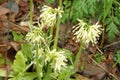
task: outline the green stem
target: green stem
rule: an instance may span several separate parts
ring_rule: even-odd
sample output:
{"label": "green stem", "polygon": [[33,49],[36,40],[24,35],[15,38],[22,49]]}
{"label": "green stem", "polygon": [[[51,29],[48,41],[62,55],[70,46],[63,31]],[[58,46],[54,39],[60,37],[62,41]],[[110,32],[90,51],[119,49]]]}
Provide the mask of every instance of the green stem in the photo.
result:
{"label": "green stem", "polygon": [[[106,17],[110,14],[108,13],[111,9],[112,7],[112,12],[111,10],[112,14],[113,17],[113,9],[112,5],[114,1],[115,0],[111,0],[108,5],[107,0],[103,0],[103,17],[102,21],[103,25],[103,29],[105,29],[105,21]],[[100,44],[100,48],[102,48],[104,43],[105,37],[105,30],[103,30],[102,35],[102,39]]]}
{"label": "green stem", "polygon": [[51,80],[50,73],[52,72],[52,68],[51,70],[50,66],[48,66],[47,71],[45,74],[45,75],[43,79],[44,80],[48,80],[49,77],[49,80]]}
{"label": "green stem", "polygon": [[53,27],[51,27],[50,30],[50,36],[52,36],[53,32]]}
{"label": "green stem", "polygon": [[[104,21],[106,17],[106,0],[104,0],[103,3],[103,9],[104,13],[103,11],[103,17],[102,21],[103,25],[103,30],[104,28],[105,29]],[[104,29],[102,32],[102,37],[100,45],[100,48],[102,48],[104,42],[104,38],[105,32]]]}
{"label": "green stem", "polygon": [[[57,47],[58,42],[59,30],[61,20],[59,15],[58,14],[56,27],[56,32],[54,44],[53,48],[56,49]],[[59,0],[59,5],[61,9],[62,6],[62,0]]]}
{"label": "green stem", "polygon": [[60,18],[58,16],[58,19],[56,27],[57,27],[56,32],[54,44],[54,49],[57,48],[58,41],[59,31],[60,22]]}
{"label": "green stem", "polygon": [[116,4],[120,6],[120,3],[118,1],[114,1]]}
{"label": "green stem", "polygon": [[70,23],[71,16],[73,3],[73,0],[71,0],[71,4],[68,16],[68,23]]}
{"label": "green stem", "polygon": [[33,10],[33,0],[30,0],[30,27],[29,25],[30,31],[32,31],[32,22]]}
{"label": "green stem", "polygon": [[38,80],[42,80],[41,77],[40,72],[41,74],[41,70],[39,66],[39,58],[38,51],[39,47],[36,43],[36,59],[35,57],[36,63],[36,70],[37,72]]}
{"label": "green stem", "polygon": [[76,56],[75,61],[73,67],[74,65],[74,71],[76,72],[77,65],[79,61],[83,48],[83,44],[82,41],[80,46],[79,51]]}
{"label": "green stem", "polygon": [[67,78],[66,80],[68,80],[72,74],[73,76],[74,72],[75,74],[77,70],[77,66],[82,52],[83,48],[83,43],[81,41],[81,44],[79,48],[79,51],[76,56],[75,59],[73,66],[73,69],[68,73]]}
{"label": "green stem", "polygon": [[[104,43],[105,37],[105,31],[103,30],[102,32],[102,37],[100,45],[100,48],[102,48]],[[106,29],[105,28],[105,26],[103,24],[103,29]]]}
{"label": "green stem", "polygon": [[51,42],[52,42],[53,34],[53,27],[50,27],[50,38],[48,44],[49,42],[49,47]]}

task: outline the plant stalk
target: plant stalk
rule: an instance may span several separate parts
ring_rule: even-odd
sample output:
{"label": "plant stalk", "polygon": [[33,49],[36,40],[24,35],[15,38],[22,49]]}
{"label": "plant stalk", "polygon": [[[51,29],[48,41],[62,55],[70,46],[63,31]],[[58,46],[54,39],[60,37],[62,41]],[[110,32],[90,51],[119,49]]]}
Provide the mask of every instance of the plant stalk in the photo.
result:
{"label": "plant stalk", "polygon": [[74,65],[73,63],[73,68],[68,74],[68,78],[67,76],[68,80],[72,74],[73,76],[74,72],[75,74],[77,70],[77,66],[82,52],[83,48],[83,43],[81,41],[81,44],[79,48],[79,50],[75,58]]}
{"label": "plant stalk", "polygon": [[53,33],[53,28],[55,27],[52,27],[54,26],[50,27],[50,34],[49,45],[50,46],[51,41],[52,43]]}
{"label": "plant stalk", "polygon": [[34,22],[32,22],[33,10],[33,0],[30,0],[30,26],[29,27],[31,32],[32,30],[32,23]]}
{"label": "plant stalk", "polygon": [[76,72],[77,65],[79,61],[83,48],[83,43],[81,41],[81,44],[79,48],[79,51],[76,56],[75,59],[73,67],[74,67],[74,71]]}
{"label": "plant stalk", "polygon": [[[58,42],[59,30],[61,20],[59,14],[57,17],[56,30],[56,32],[54,44],[53,48],[56,49],[57,47]],[[59,5],[61,9],[62,6],[62,0],[59,0]]]}
{"label": "plant stalk", "polygon": [[36,64],[36,68],[38,79],[38,80],[42,80],[41,77],[40,73],[43,71],[40,70],[39,63],[39,57],[38,53],[39,47],[37,43],[36,46],[36,58],[35,56]]}

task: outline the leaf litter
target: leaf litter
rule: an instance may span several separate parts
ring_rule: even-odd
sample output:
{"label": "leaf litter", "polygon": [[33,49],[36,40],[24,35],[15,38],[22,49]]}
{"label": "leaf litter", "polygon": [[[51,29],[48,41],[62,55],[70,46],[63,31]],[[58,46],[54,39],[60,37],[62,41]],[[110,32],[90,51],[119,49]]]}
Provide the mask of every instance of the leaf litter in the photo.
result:
{"label": "leaf litter", "polygon": [[[9,35],[7,35],[8,27],[9,27],[8,22],[8,13],[10,12],[9,7],[10,9],[10,3],[5,2],[6,4],[6,6],[0,5],[0,52],[2,55],[3,59],[6,58],[11,61],[13,61],[17,52],[21,47],[20,45],[25,42],[17,42],[13,40],[12,30],[13,31],[17,31],[18,33],[27,34],[25,33],[29,32],[29,27],[25,25],[20,25],[20,22],[24,21],[22,20],[28,20],[29,22],[29,4],[28,0],[12,0],[13,5],[12,10],[13,13],[10,19],[10,30]],[[80,79],[83,80],[102,80],[108,77],[112,77],[111,76],[115,78],[120,76],[120,66],[111,66],[114,64],[113,57],[114,49],[112,51],[110,47],[112,46],[107,47],[109,49],[105,49],[100,52],[103,52],[105,57],[107,59],[99,64],[93,59],[93,56],[97,53],[95,52],[99,51],[96,46],[98,45],[95,46],[90,46],[89,49],[83,51],[80,59],[78,65],[78,71],[75,75],[74,77],[78,80]],[[68,49],[73,52],[74,55],[76,55],[79,49],[79,47],[80,43],[76,43],[74,39],[73,41],[73,34],[71,33],[72,27],[67,28],[67,26],[70,26],[74,24],[68,25],[70,24],[66,24],[68,23],[61,25],[60,30],[59,41],[58,46],[64,48]],[[7,70],[9,75],[10,68],[11,66],[8,67],[8,65],[4,66],[3,65],[5,64],[1,64],[0,66],[0,70]],[[35,20],[39,13],[39,11],[34,11]],[[45,3],[38,0],[34,0],[38,3]],[[8,38],[8,43],[6,46],[6,38]],[[24,19],[25,17],[26,16],[27,16],[26,19]],[[8,76],[8,75],[6,75],[6,79]],[[6,55],[6,51],[7,53],[7,58]],[[81,66],[83,66],[82,70],[81,67]],[[105,44],[107,45],[109,45],[110,44]],[[6,48],[7,46],[7,50]],[[114,48],[116,47],[112,47]],[[4,73],[3,75],[5,75]],[[108,80],[110,80],[109,78]],[[36,8],[36,5],[35,6]],[[105,45],[104,46],[106,47]]]}

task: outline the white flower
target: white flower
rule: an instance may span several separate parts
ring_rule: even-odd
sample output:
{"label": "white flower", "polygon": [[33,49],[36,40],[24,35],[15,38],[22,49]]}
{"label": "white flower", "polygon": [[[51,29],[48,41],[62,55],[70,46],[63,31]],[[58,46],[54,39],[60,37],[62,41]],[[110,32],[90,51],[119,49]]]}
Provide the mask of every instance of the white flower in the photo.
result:
{"label": "white flower", "polygon": [[77,20],[80,22],[78,24],[74,26],[74,28],[73,32],[75,36],[76,40],[76,42],[78,42],[82,41],[86,47],[87,45],[88,47],[89,43],[92,43],[92,45],[97,44],[97,40],[99,39],[100,33],[101,35],[103,28],[102,30],[101,25],[98,25],[98,21],[95,25],[89,25],[81,20]]}
{"label": "white flower", "polygon": [[20,22],[20,26],[30,26],[30,21],[23,21],[25,22]]}
{"label": "white flower", "polygon": [[[44,50],[45,49],[41,48],[39,49],[38,50],[38,57],[39,59],[44,58]],[[33,49],[33,54],[36,54],[32,57],[36,58],[35,57],[37,53],[36,48],[34,51]]]}
{"label": "white flower", "polygon": [[53,70],[56,71],[60,71],[65,68],[67,64],[65,62],[67,61],[65,56],[63,55],[64,53],[64,51],[56,51],[56,49],[55,49],[51,51],[47,51],[49,52],[47,53],[45,62],[48,63],[46,62],[50,62],[51,68],[55,69]]}
{"label": "white flower", "polygon": [[36,44],[41,44],[45,42],[45,40],[43,36],[44,36],[44,34],[40,28],[38,28],[34,27],[32,32],[28,32],[26,36],[26,40],[29,42],[34,43],[32,44],[38,43]]}
{"label": "white flower", "polygon": [[58,14],[60,18],[62,18],[62,14],[60,14],[64,12],[64,10],[63,12],[60,7],[53,9],[56,11],[54,12]]}
{"label": "white flower", "polygon": [[48,6],[44,5],[42,8],[40,18],[39,16],[42,27],[43,26],[48,26],[49,27],[54,26],[55,22],[56,24],[56,18],[58,14],[61,18],[62,17],[61,13],[63,12],[58,6],[58,10],[57,8],[54,9]]}

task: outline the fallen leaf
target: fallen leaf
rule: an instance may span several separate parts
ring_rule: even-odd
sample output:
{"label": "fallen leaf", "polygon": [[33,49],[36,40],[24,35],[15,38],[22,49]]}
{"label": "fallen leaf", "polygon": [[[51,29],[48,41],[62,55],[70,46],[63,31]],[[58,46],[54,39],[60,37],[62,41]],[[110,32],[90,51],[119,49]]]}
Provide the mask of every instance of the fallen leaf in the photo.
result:
{"label": "fallen leaf", "polygon": [[0,34],[5,33],[8,31],[8,23],[7,20],[8,22],[7,17],[6,15],[2,15],[1,17],[0,15]]}
{"label": "fallen leaf", "polygon": [[11,41],[10,44],[17,52],[20,48],[20,44],[16,42]]}
{"label": "fallen leaf", "polygon": [[84,76],[79,74],[75,74],[74,76],[76,80],[90,80],[90,79]]}
{"label": "fallen leaf", "polygon": [[9,9],[6,8],[2,6],[0,6],[0,16],[4,15],[9,12]]}
{"label": "fallen leaf", "polygon": [[11,7],[11,12],[15,13],[14,14],[14,18],[15,18],[19,11],[19,8],[17,3],[12,0],[13,1],[10,1],[4,6],[10,10]]}

